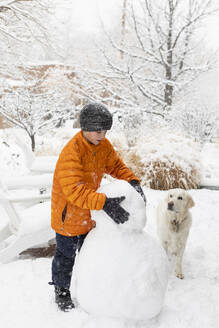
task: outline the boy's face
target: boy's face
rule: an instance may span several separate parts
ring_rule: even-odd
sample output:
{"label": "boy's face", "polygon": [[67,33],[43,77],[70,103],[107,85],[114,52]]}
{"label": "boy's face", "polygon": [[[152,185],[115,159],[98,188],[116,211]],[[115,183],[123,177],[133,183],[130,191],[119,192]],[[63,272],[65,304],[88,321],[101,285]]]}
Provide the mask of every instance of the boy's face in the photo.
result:
{"label": "boy's face", "polygon": [[102,140],[103,138],[104,140],[107,131],[106,130],[102,130],[100,131],[83,131],[83,135],[87,141],[95,145],[98,145]]}

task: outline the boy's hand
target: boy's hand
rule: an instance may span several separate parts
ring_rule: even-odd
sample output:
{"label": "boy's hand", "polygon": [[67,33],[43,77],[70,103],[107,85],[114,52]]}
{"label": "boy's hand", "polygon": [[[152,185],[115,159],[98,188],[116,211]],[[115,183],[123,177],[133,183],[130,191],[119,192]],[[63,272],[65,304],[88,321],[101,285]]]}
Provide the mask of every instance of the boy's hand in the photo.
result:
{"label": "boy's hand", "polygon": [[128,183],[132,184],[130,185],[133,186],[137,192],[141,195],[145,203],[146,206],[146,198],[144,193],[140,185],[137,180],[132,180]]}
{"label": "boy's hand", "polygon": [[104,205],[103,210],[118,224],[123,223],[128,220],[129,216],[129,213],[123,209],[120,205],[120,203],[126,198],[123,196],[119,197],[111,198],[106,198],[106,201]]}

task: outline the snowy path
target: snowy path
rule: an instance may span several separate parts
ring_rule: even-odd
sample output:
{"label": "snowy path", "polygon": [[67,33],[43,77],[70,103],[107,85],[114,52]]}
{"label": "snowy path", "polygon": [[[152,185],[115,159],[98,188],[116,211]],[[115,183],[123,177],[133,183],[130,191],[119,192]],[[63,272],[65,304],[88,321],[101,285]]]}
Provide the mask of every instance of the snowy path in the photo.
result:
{"label": "snowy path", "polygon": [[[0,265],[0,326],[4,328],[60,328],[64,327],[85,328],[198,328],[217,328],[219,320],[219,261],[219,191],[212,191],[204,189],[190,192],[194,199],[196,206],[192,209],[193,223],[184,258],[184,266],[185,280],[179,280],[171,274],[165,301],[165,305],[161,314],[150,322],[142,324],[137,324],[113,319],[93,317],[79,308],[69,313],[59,313],[53,301],[53,288],[46,283],[50,280],[50,271],[51,259],[18,259],[8,264]],[[157,201],[164,196],[164,192],[155,191],[145,189],[148,201],[147,213],[148,219],[146,230],[152,235],[156,237],[155,212]]]}

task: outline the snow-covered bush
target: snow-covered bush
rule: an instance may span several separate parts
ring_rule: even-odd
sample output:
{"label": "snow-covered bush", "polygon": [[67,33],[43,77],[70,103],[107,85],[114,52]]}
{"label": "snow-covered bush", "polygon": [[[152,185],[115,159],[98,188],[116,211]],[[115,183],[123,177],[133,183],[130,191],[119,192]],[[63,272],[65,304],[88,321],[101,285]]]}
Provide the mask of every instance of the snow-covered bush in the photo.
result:
{"label": "snow-covered bush", "polygon": [[126,163],[141,180],[142,185],[155,189],[166,190],[173,188],[182,188],[186,189],[197,188],[200,184],[200,174],[201,170],[200,163],[200,145],[192,140],[176,133],[171,133],[163,129],[158,131],[152,131],[138,139],[135,147],[131,148],[127,154],[124,151],[123,156]]}
{"label": "snow-covered bush", "polygon": [[61,151],[63,148],[67,143],[79,130],[80,129],[73,129],[73,128],[69,126],[70,127],[64,127],[56,128],[42,135],[37,137],[37,145],[35,153],[36,156],[54,156],[59,155]]}
{"label": "snow-covered bush", "polygon": [[121,132],[111,131],[106,135],[107,139],[109,139],[112,144],[113,144],[114,148],[121,158],[123,159],[125,155],[129,150],[128,142],[126,137],[124,133]]}
{"label": "snow-covered bush", "polygon": [[0,159],[1,177],[3,177],[6,175],[15,176],[13,175],[22,174],[20,175],[27,173],[27,168],[25,164],[25,157],[21,149],[16,144],[10,143],[9,143],[7,139],[1,137],[0,148],[0,155],[1,153]]}
{"label": "snow-covered bush", "polygon": [[198,105],[191,104],[187,105],[186,104],[182,105],[181,103],[180,108],[175,108],[171,115],[169,123],[170,128],[172,126],[181,130],[186,135],[190,137],[194,138],[203,144],[206,142],[211,142],[217,135],[217,131],[219,124],[219,119],[218,110],[215,108],[207,107],[202,104]]}
{"label": "snow-covered bush", "polygon": [[215,139],[216,143],[205,143],[203,147],[201,152],[202,172],[202,177],[204,180],[207,179],[209,184],[209,178],[211,180],[210,181],[214,181],[213,184],[217,186],[219,179],[219,140]]}

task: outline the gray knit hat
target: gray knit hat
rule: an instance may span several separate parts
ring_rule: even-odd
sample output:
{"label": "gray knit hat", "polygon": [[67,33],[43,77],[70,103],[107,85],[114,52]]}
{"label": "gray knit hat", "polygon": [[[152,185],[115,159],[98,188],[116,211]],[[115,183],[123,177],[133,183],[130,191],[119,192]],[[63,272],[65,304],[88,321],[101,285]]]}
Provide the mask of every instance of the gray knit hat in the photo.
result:
{"label": "gray knit hat", "polygon": [[106,130],[110,130],[112,126],[112,115],[105,106],[99,103],[92,103],[85,105],[82,109],[80,113],[80,125],[82,130],[87,131],[95,131]]}

